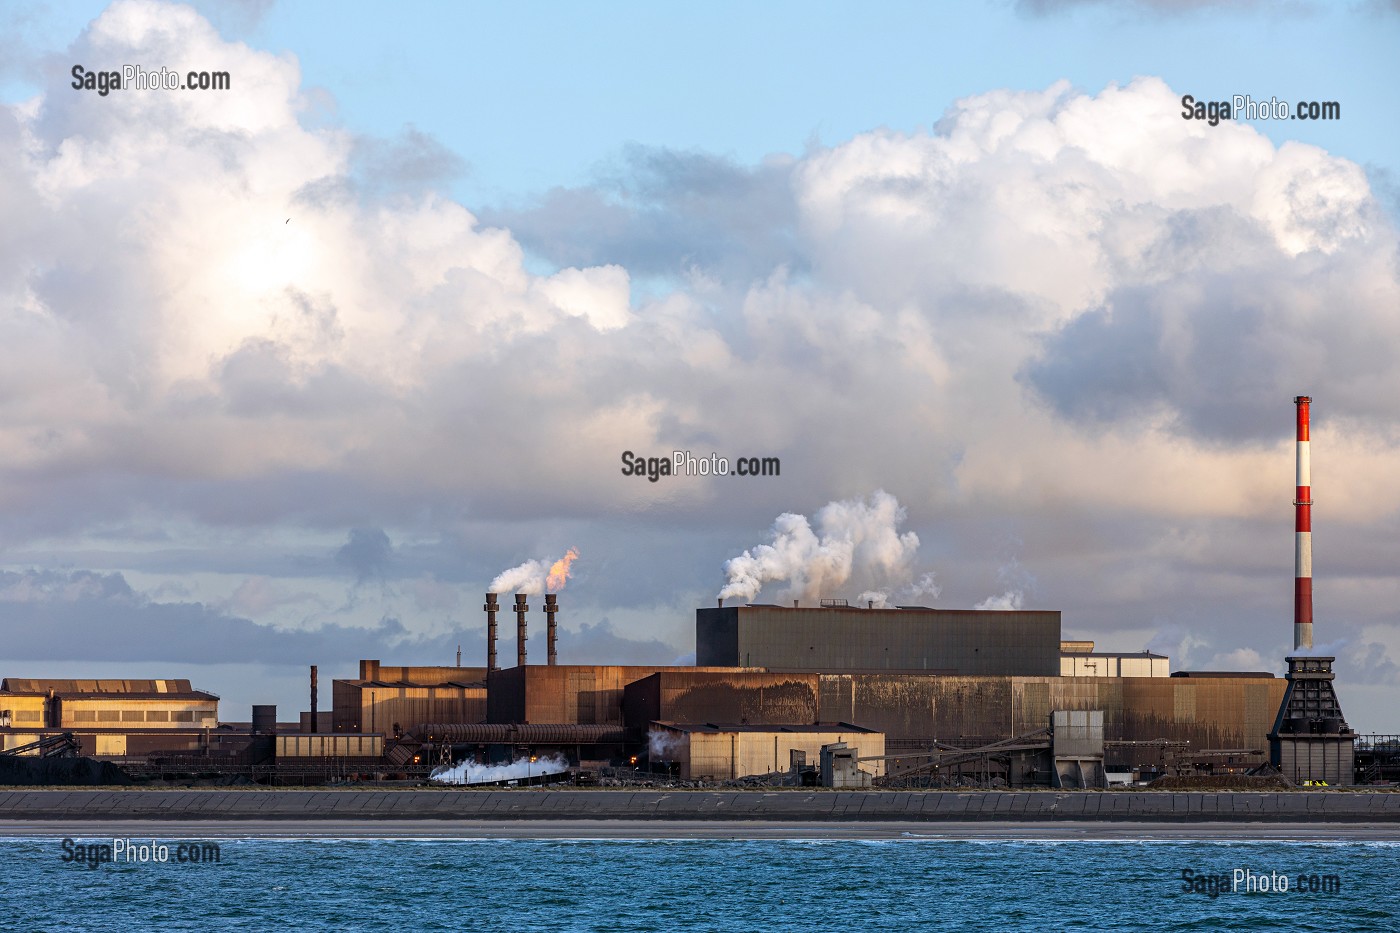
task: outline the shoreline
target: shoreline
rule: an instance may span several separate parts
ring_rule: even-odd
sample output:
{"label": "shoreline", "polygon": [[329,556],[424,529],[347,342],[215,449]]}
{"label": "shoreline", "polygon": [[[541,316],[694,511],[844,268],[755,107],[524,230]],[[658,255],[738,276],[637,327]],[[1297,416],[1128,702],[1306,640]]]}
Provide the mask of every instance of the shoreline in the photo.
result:
{"label": "shoreline", "polygon": [[1199,826],[1205,824],[1268,826],[1293,829],[1320,824],[1369,828],[1387,838],[1400,837],[1400,793],[1285,792],[1086,792],[1082,791],[900,792],[832,791],[812,792],[523,789],[515,790],[362,789],[154,790],[52,790],[0,790],[0,825],[33,824],[42,833],[44,825],[146,824],[282,825],[295,834],[330,823],[380,824],[382,833],[400,834],[397,824],[425,824],[446,832],[508,823],[526,833],[540,833],[560,824],[646,825],[654,835],[685,824],[755,825],[911,827],[938,834],[957,824],[979,825],[989,832],[1000,826],[1039,826],[1047,831],[1091,824]]}
{"label": "shoreline", "polygon": [[1259,823],[1153,823],[1091,822],[1055,824],[1012,822],[999,823],[827,822],[717,821],[576,820],[540,821],[491,820],[449,823],[439,820],[314,820],[227,821],[127,820],[35,821],[0,820],[0,839],[66,838],[245,839],[300,841],[364,840],[433,841],[512,840],[756,841],[763,840],[953,842],[959,841],[1040,842],[1197,842],[1400,843],[1400,825],[1373,826],[1321,823],[1293,826]]}

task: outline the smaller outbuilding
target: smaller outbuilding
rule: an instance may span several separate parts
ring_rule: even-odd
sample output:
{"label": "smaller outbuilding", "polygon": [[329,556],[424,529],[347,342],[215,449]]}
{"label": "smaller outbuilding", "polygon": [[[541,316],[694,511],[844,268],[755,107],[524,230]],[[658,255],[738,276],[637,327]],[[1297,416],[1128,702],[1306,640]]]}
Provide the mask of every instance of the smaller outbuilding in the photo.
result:
{"label": "smaller outbuilding", "polygon": [[670,765],[682,780],[727,780],[792,771],[803,766],[818,764],[823,746],[843,743],[853,751],[856,759],[877,759],[866,762],[871,777],[880,777],[884,771],[885,737],[882,733],[844,722],[828,722],[796,725],[696,724],[654,722],[649,725],[648,741],[651,766]]}

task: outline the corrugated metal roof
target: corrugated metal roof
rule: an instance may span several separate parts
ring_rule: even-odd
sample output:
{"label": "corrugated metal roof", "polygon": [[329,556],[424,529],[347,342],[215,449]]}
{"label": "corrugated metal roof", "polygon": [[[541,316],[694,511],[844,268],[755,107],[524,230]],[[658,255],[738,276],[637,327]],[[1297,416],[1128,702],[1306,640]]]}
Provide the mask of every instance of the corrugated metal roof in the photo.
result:
{"label": "corrugated metal roof", "polygon": [[697,724],[666,722],[655,723],[666,728],[685,733],[835,733],[848,732],[860,734],[876,734],[875,730],[840,722],[831,722],[807,724],[722,724],[711,723]]}

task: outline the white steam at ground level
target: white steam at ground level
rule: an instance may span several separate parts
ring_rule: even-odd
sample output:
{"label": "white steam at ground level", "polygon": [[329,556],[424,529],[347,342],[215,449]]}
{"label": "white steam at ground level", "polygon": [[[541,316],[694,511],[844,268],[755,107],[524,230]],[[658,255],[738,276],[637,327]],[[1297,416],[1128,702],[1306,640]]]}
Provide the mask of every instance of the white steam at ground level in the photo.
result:
{"label": "white steam at ground level", "polygon": [[665,761],[674,760],[680,749],[682,744],[679,737],[658,729],[651,729],[648,733],[648,753],[651,761]]}
{"label": "white steam at ground level", "polygon": [[466,785],[532,777],[566,772],[569,768],[568,762],[558,754],[533,760],[522,758],[508,764],[491,765],[483,764],[468,759],[451,766],[440,767],[431,773],[430,780],[442,784]]}

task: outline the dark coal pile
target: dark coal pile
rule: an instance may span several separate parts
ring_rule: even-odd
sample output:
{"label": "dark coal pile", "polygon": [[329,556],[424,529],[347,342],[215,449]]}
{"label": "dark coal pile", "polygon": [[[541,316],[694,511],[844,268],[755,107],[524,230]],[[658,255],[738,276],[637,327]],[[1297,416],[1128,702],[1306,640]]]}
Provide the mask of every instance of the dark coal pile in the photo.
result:
{"label": "dark coal pile", "polygon": [[20,786],[27,785],[85,786],[127,785],[132,783],[131,778],[114,764],[84,757],[72,758],[43,758],[7,755],[0,755],[0,785]]}

